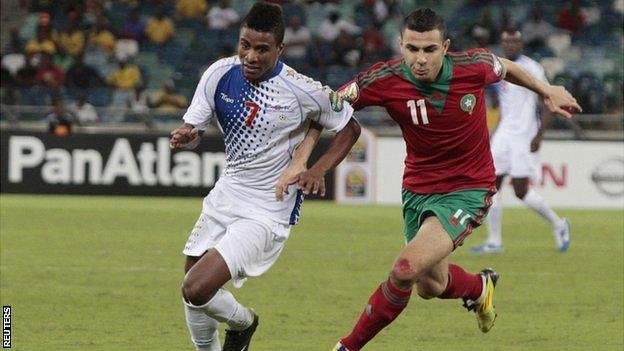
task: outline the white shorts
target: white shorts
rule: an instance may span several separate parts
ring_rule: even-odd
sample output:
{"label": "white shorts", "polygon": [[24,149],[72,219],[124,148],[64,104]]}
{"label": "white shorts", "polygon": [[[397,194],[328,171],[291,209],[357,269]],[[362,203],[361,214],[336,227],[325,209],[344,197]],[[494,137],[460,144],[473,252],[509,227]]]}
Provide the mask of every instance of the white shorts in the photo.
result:
{"label": "white shorts", "polygon": [[533,180],[537,179],[539,172],[539,159],[537,153],[530,152],[530,145],[532,138],[523,137],[508,135],[501,133],[495,133],[491,141],[491,148],[495,169],[496,176],[509,175],[513,178],[529,178]]}
{"label": "white shorts", "polygon": [[224,259],[229,269],[234,286],[238,288],[242,286],[248,276],[258,276],[266,272],[276,261],[284,247],[290,233],[290,225],[275,222],[251,211],[242,216],[240,204],[234,203],[224,194],[216,188],[204,199],[203,209],[188,239],[183,251],[185,255],[198,257],[211,248],[215,248]]}

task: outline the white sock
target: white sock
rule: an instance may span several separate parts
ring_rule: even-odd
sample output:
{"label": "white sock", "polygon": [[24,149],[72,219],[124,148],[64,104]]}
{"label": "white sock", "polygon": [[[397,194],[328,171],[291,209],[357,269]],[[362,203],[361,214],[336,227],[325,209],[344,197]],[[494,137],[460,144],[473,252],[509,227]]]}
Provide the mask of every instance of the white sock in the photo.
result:
{"label": "white sock", "polygon": [[487,229],[488,233],[488,237],[486,243],[498,246],[502,246],[502,216],[503,212],[502,197],[500,191],[492,197],[492,204],[489,210],[488,214]]}
{"label": "white sock", "polygon": [[185,301],[184,306],[186,321],[196,351],[221,351],[218,329],[218,321],[206,315],[204,311],[194,306],[189,305]]}
{"label": "white sock", "polygon": [[202,306],[196,306],[202,309],[208,316],[220,322],[226,323],[231,330],[244,330],[252,324],[253,320],[253,312],[239,303],[230,292],[222,288],[220,288],[209,302]]}
{"label": "white sock", "polygon": [[555,230],[560,228],[564,225],[564,221],[547,205],[545,201],[537,192],[532,189],[529,189],[523,200],[524,203],[548,221]]}

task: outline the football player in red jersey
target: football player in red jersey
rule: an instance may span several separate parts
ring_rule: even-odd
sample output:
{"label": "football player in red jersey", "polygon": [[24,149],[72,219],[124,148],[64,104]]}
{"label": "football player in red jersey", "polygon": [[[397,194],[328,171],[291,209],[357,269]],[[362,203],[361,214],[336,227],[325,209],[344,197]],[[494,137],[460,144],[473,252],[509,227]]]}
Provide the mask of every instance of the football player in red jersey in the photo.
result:
{"label": "football player in red jersey", "polygon": [[485,87],[502,79],[527,88],[539,94],[551,111],[564,117],[571,117],[570,111],[582,111],[576,101],[563,87],[547,85],[529,74],[518,65],[506,59],[498,57],[485,49],[475,49],[464,52],[448,52],[450,41],[446,36],[445,20],[427,8],[414,11],[404,19],[401,36],[401,58],[375,64],[342,87],[338,92],[358,110],[370,106],[383,106],[401,128],[407,150],[402,190],[406,246],[396,259],[388,277],[373,294],[351,333],[340,340],[333,350],[358,351],[381,330],[395,319],[407,305],[414,285],[421,298],[463,299],[465,307],[475,312],[480,330],[487,333],[493,325],[496,317],[493,302],[493,291],[499,276],[494,270],[487,268],[476,274],[467,272],[458,265],[449,262],[449,256],[475,228],[482,223],[495,192],[495,176],[486,122]]}

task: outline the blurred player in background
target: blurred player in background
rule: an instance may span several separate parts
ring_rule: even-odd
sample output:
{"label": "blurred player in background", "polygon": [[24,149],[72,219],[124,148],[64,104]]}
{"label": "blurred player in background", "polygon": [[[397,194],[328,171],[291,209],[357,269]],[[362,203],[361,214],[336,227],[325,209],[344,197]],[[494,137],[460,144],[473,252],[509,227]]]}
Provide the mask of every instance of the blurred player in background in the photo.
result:
{"label": "blurred player in background", "polygon": [[532,90],[541,95],[551,110],[566,117],[572,116],[560,107],[580,108],[573,97],[562,87],[548,85],[530,75],[517,64],[498,57],[483,48],[454,53],[447,52],[451,41],[447,39],[445,20],[429,9],[418,9],[406,17],[402,28],[400,45],[403,57],[374,65],[341,88],[338,92],[358,110],[370,106],[383,106],[401,128],[407,149],[403,182],[403,210],[406,246],[396,259],[388,278],[373,294],[351,333],[340,340],[333,350],[359,350],[380,331],[394,320],[407,305],[414,285],[421,298],[463,299],[465,308],[475,311],[480,330],[487,333],[493,325],[496,317],[493,302],[493,294],[498,275],[493,269],[485,269],[477,274],[466,272],[461,266],[449,263],[448,257],[483,220],[491,203],[491,197],[496,192],[494,167],[489,146],[489,135],[486,123],[484,87],[504,79]]}
{"label": "blurred player in background", "polygon": [[[281,8],[276,5],[257,2],[249,11],[242,23],[239,36],[238,56],[219,60],[209,67],[200,80],[191,104],[183,118],[185,124],[171,132],[171,148],[196,148],[200,141],[200,136],[212,119],[216,117],[225,139],[226,161],[223,174],[203,202],[203,208],[183,251],[186,256],[186,274],[182,289],[186,320],[196,350],[221,350],[218,334],[218,324],[222,322],[228,325],[223,350],[237,351],[248,350],[251,337],[258,324],[258,316],[250,309],[240,304],[222,285],[231,280],[235,287],[240,287],[248,276],[260,276],[274,264],[288,239],[291,227],[298,219],[304,193],[325,192],[320,183],[325,173],[341,161],[359,136],[359,125],[352,117],[353,110],[349,104],[336,105],[330,97],[336,94],[309,78],[298,73],[281,62],[279,57],[283,50],[284,23]],[[299,175],[299,183],[304,189],[296,191],[294,186],[278,201],[275,196],[275,184],[294,158],[306,161],[320,133],[320,129],[308,129],[309,121],[313,121],[330,131],[337,133],[326,154],[319,159],[312,168]],[[305,163],[288,169],[305,170]]]}
{"label": "blurred player in background", "polygon": [[[552,114],[542,107],[542,116],[540,124],[538,109],[538,95],[523,87],[504,81],[496,85],[497,95],[501,112],[501,118],[491,141],[491,147],[496,173],[496,187],[500,191],[494,196],[488,217],[488,237],[485,243],[471,248],[474,253],[495,253],[502,252],[502,216],[503,208],[500,190],[506,176],[511,175],[515,196],[548,221],[552,226],[558,251],[564,252],[568,249],[570,241],[570,228],[568,220],[560,218],[534,189],[529,188],[529,180],[535,178],[539,171],[540,164],[536,153],[539,149],[544,130],[550,121]],[[521,66],[535,77],[547,84],[544,70],[539,63],[522,54],[522,34],[516,30],[506,30],[501,35],[501,42],[506,58]]]}

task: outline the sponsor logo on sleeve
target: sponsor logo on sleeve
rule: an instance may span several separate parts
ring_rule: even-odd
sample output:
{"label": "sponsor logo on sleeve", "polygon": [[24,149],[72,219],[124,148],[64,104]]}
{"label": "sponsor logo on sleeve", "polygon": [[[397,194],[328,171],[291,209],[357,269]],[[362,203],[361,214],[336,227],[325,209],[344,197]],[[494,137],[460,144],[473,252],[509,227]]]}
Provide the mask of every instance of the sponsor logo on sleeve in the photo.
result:
{"label": "sponsor logo on sleeve", "polygon": [[501,77],[503,72],[503,67],[499,59],[494,55],[494,63],[493,68],[494,72],[497,76]]}
{"label": "sponsor logo on sleeve", "polygon": [[342,97],[339,93],[332,91],[329,94],[329,98],[332,110],[336,112],[341,112],[344,106],[344,101]]}
{"label": "sponsor logo on sleeve", "polygon": [[344,100],[350,103],[354,103],[359,97],[359,88],[356,82],[354,81],[342,89],[338,91],[338,93],[343,99]]}

